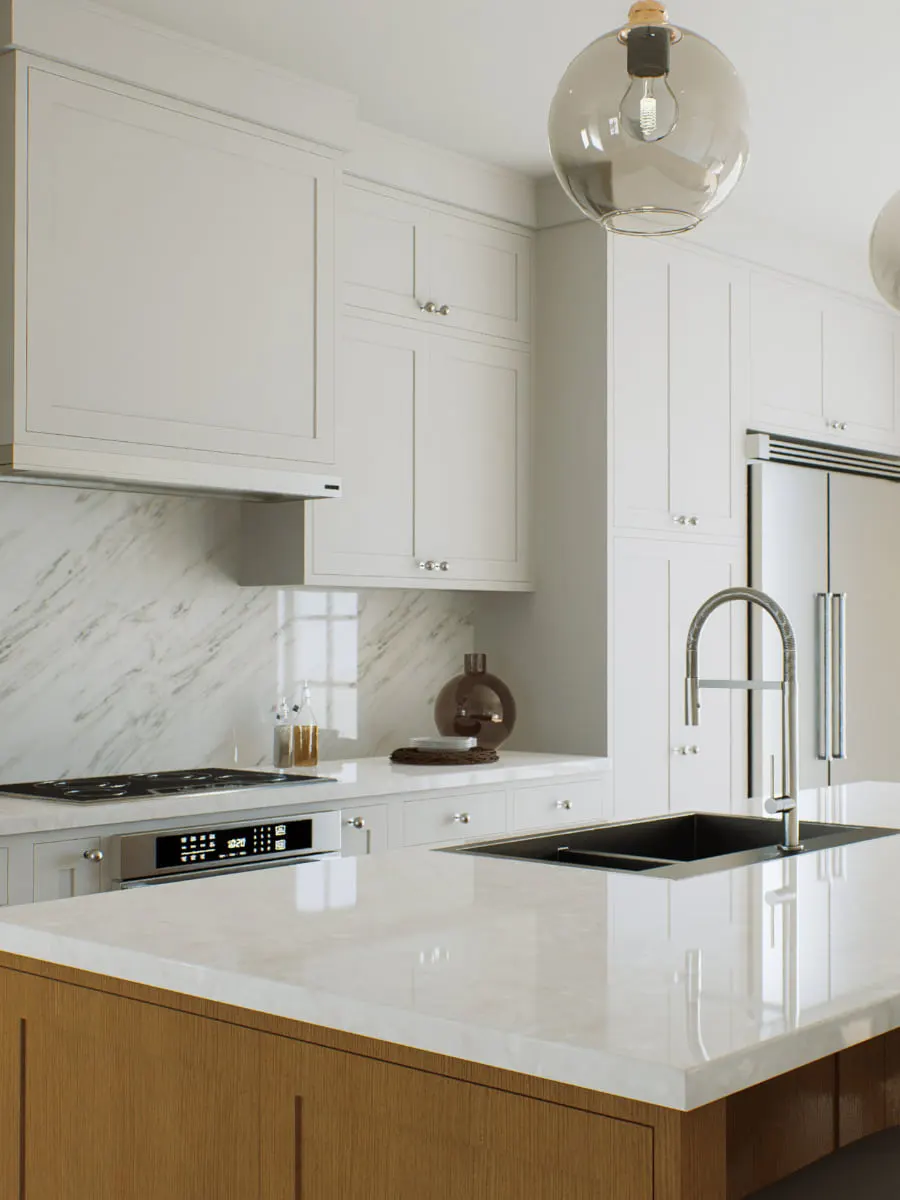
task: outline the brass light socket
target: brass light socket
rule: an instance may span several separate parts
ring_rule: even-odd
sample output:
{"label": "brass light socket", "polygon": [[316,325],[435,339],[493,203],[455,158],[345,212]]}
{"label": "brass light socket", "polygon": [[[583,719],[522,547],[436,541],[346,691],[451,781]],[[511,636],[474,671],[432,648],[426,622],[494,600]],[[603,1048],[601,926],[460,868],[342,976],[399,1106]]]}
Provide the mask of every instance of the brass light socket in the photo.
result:
{"label": "brass light socket", "polygon": [[673,43],[681,40],[682,35],[680,30],[669,24],[668,12],[661,0],[635,0],[629,11],[627,26],[619,31],[618,40],[624,44],[627,40],[630,30],[637,27],[658,26],[665,26],[669,28],[671,39]]}

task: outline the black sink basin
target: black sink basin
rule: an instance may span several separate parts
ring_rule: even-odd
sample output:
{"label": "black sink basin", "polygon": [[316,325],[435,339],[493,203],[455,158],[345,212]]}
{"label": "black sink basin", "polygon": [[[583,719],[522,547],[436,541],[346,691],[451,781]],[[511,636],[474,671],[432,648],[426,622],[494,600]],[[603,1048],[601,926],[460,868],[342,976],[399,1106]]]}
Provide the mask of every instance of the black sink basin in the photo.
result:
{"label": "black sink basin", "polygon": [[[698,813],[688,813],[664,817],[463,845],[451,848],[453,852],[538,861],[598,869],[644,873],[671,878],[681,878],[785,857],[778,850],[783,828],[781,819]],[[800,836],[806,853],[892,835],[899,831],[883,828],[800,822]]]}

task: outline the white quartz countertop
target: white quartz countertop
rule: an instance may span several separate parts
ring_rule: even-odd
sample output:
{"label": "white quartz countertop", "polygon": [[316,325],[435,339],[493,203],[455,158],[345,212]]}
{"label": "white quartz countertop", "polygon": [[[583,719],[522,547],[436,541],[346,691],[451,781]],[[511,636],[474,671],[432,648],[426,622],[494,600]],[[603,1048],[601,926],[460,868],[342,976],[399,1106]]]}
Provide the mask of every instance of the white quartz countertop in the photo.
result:
{"label": "white quartz countertop", "polygon": [[0,794],[0,837],[58,830],[95,828],[195,816],[223,815],[247,810],[273,812],[301,807],[334,807],[366,798],[401,796],[453,788],[474,789],[507,785],[549,782],[558,778],[595,777],[609,769],[609,760],[604,758],[501,751],[498,763],[469,767],[425,767],[393,765],[387,757],[322,763],[315,769],[296,769],[295,774],[315,774],[334,777],[336,782],[289,785],[201,793],[185,796],[156,797],[85,805],[42,801]]}
{"label": "white quartz countertop", "polygon": [[[679,881],[412,849],[372,858],[345,859],[9,909],[0,921],[0,949],[679,1109],[693,1108],[900,1026],[900,836]],[[861,784],[803,794],[803,817],[900,827],[900,784]]]}

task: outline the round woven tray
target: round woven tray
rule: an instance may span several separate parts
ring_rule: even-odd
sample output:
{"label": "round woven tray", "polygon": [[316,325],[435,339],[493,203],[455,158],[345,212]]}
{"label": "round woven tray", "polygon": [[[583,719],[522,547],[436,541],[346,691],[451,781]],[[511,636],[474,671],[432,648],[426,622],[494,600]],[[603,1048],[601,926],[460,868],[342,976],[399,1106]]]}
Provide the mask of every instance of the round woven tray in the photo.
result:
{"label": "round woven tray", "polygon": [[477,765],[498,762],[499,756],[495,750],[477,748],[466,751],[444,751],[422,750],[414,748],[399,748],[391,754],[390,761],[400,764],[425,766],[446,765]]}

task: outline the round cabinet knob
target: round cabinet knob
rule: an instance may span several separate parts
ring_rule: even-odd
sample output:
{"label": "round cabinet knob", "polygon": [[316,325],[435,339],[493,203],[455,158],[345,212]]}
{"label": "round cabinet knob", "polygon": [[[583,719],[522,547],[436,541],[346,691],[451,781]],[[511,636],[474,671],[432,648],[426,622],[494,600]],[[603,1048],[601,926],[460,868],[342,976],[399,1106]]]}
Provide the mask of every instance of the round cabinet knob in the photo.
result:
{"label": "round cabinet knob", "polygon": [[438,565],[439,569],[443,572],[449,571],[450,567],[449,562],[443,559]]}
{"label": "round cabinet knob", "polygon": [[846,431],[848,426],[846,422],[836,420],[828,422],[828,427],[836,431]]}
{"label": "round cabinet knob", "polygon": [[445,317],[450,314],[450,307],[446,304],[442,304],[437,310],[438,314]]}
{"label": "round cabinet knob", "polygon": [[424,304],[420,305],[420,311],[430,314],[438,313],[438,306],[432,301],[428,301]]}
{"label": "round cabinet knob", "polygon": [[556,806],[558,809],[567,810],[571,810],[573,806],[572,800],[567,799],[557,801]]}
{"label": "round cabinet knob", "polygon": [[688,754],[692,756],[696,756],[700,754],[700,749],[698,745],[693,745],[688,748]]}
{"label": "round cabinet knob", "polygon": [[366,820],[362,817],[358,816],[348,820],[346,823],[356,829],[362,829],[366,828]]}
{"label": "round cabinet knob", "polygon": [[433,571],[438,569],[438,563],[433,560],[428,560],[424,561],[420,561],[416,564],[420,570]]}
{"label": "round cabinet knob", "polygon": [[699,524],[699,518],[696,516],[692,516],[687,519],[687,525],[696,528]]}
{"label": "round cabinet knob", "polygon": [[104,858],[104,852],[97,848],[92,848],[85,851],[83,857],[88,861],[99,864]]}
{"label": "round cabinet knob", "polygon": [[687,517],[683,515],[674,515],[672,519],[674,523],[678,524],[683,526],[687,524]]}
{"label": "round cabinet knob", "polygon": [[453,820],[457,823],[468,824],[471,820],[470,814],[466,812],[454,814]]}

